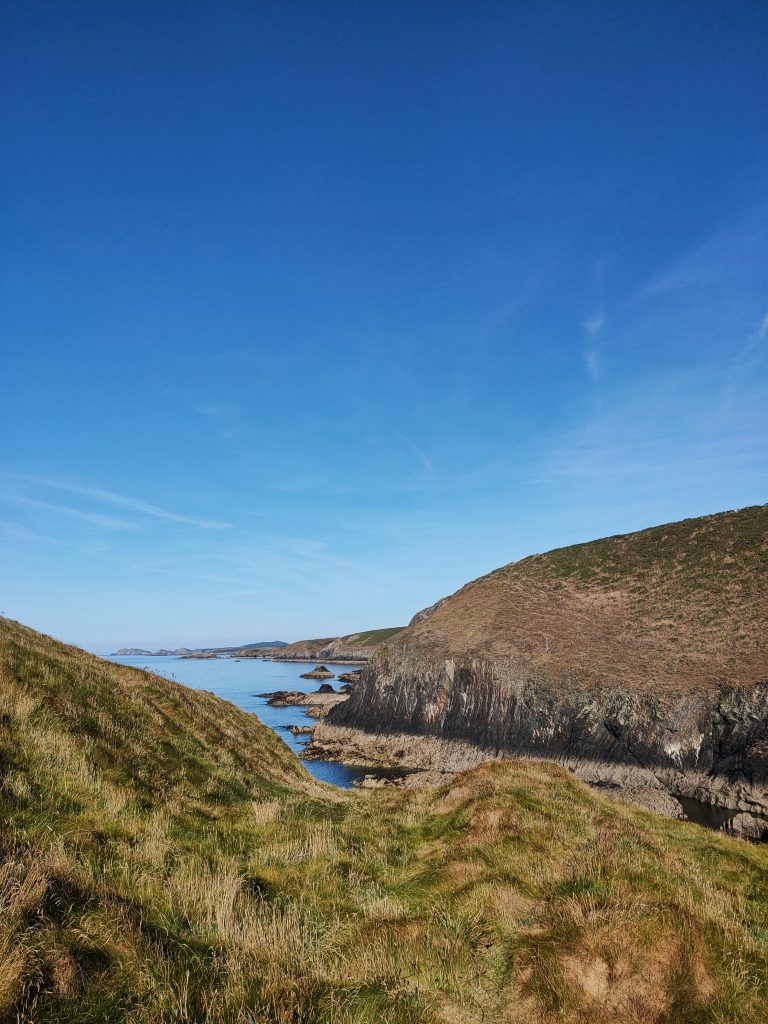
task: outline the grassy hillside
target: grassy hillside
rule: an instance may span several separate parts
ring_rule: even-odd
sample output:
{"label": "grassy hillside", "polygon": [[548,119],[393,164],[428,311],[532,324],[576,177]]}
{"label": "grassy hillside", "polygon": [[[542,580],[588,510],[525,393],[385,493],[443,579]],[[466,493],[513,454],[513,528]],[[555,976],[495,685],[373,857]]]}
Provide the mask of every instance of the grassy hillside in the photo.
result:
{"label": "grassy hillside", "polygon": [[339,638],[351,647],[373,647],[390,639],[402,631],[404,627],[393,627],[364,631],[360,633],[352,634]]}
{"label": "grassy hillside", "polygon": [[340,658],[350,658],[359,653],[366,659],[376,647],[393,638],[405,628],[401,626],[369,630],[338,637],[318,638],[294,642],[274,651],[273,656],[279,659],[289,659],[293,657],[302,659],[313,658],[331,660],[335,657]]}
{"label": "grassy hillside", "polygon": [[0,1021],[252,1024],[442,1024],[679,1022],[759,1024],[768,1016],[768,850],[611,803],[550,764],[510,762],[483,766],[436,789],[345,794],[313,783],[284,745],[253,718],[208,694],[188,690],[147,673],[107,663],[0,619]]}
{"label": "grassy hillside", "polygon": [[748,685],[768,678],[768,506],[759,506],[666,525],[535,555],[503,567],[471,583],[419,618],[395,640],[445,656],[475,655],[512,658],[559,675],[569,671],[597,681],[679,691],[711,687],[724,681]]}

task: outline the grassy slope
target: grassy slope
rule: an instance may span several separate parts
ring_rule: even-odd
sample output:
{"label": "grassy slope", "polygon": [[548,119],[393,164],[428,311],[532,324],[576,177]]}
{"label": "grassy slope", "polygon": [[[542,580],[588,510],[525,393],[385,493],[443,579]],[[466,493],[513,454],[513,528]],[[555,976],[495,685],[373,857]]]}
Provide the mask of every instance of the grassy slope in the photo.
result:
{"label": "grassy slope", "polygon": [[360,633],[350,635],[340,638],[352,647],[372,647],[390,639],[402,631],[404,627],[393,627],[364,631]]}
{"label": "grassy slope", "polygon": [[290,1022],[294,1024],[527,1022],[764,1022],[768,1013],[768,851],[612,803],[579,785],[555,765],[516,762],[485,765],[436,790],[343,795],[313,784],[279,740],[230,704],[141,672],[106,663],[0,619],[0,1020],[47,1022]]}
{"label": "grassy slope", "polygon": [[280,657],[290,656],[294,652],[301,657],[322,654],[326,648],[333,644],[339,644],[342,651],[346,648],[355,651],[368,648],[374,648],[384,642],[393,638],[405,628],[401,626],[370,630],[338,637],[318,638],[294,642],[276,651]]}
{"label": "grassy slope", "polygon": [[397,644],[412,644],[442,656],[471,654],[516,658],[556,674],[572,669],[596,681],[681,690],[707,688],[724,681],[747,685],[768,679],[768,506],[759,506],[661,526],[549,552],[509,564],[467,585],[395,640]]}

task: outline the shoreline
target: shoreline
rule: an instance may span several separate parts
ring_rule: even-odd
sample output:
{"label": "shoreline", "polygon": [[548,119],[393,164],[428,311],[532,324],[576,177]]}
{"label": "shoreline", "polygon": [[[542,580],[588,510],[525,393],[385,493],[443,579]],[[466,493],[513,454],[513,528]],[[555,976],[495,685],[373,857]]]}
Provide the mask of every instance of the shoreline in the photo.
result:
{"label": "shoreline", "polygon": [[578,779],[597,791],[614,799],[673,819],[689,821],[716,830],[763,842],[768,841],[768,816],[751,800],[746,790],[727,792],[718,789],[705,773],[656,769],[561,755],[549,755],[544,751],[514,753],[486,748],[461,740],[406,733],[374,733],[351,727],[335,725],[324,719],[318,722],[302,755],[305,760],[331,760],[343,764],[389,771],[399,770],[409,777],[409,786],[433,784],[489,761],[507,760],[543,761],[563,766]]}

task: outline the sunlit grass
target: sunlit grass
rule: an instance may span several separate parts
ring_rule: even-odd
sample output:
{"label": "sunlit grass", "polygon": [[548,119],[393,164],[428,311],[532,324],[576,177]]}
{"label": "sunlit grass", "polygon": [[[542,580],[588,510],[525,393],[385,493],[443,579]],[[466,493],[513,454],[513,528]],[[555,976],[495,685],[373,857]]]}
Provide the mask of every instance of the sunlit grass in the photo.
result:
{"label": "sunlit grass", "polygon": [[0,1020],[47,1022],[374,1024],[592,1022],[764,1022],[768,1017],[768,858],[764,849],[615,804],[586,789],[557,767],[531,761],[487,764],[434,790],[342,794],[312,782],[280,741],[252,718],[222,702],[139,672],[108,664],[3,622],[0,718]]}

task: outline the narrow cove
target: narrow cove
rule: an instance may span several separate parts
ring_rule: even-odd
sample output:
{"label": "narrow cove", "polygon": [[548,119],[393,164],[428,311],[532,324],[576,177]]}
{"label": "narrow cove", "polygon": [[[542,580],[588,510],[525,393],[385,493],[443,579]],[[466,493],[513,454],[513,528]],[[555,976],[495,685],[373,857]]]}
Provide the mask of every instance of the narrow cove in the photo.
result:
{"label": "narrow cove", "polygon": [[[108,660],[149,671],[197,689],[208,690],[249,712],[255,713],[263,723],[276,732],[300,759],[310,737],[306,734],[293,735],[290,726],[313,726],[316,720],[308,715],[302,706],[274,707],[261,694],[282,690],[309,693],[316,692],[320,684],[317,680],[302,679],[300,675],[312,667],[306,663],[271,661],[255,658],[190,659],[170,656],[113,656]],[[337,761],[302,760],[303,765],[318,780],[343,788],[350,788],[366,775],[390,775],[394,773],[368,767],[343,765]],[[328,666],[337,676],[351,668],[348,663],[335,665],[329,662]],[[338,680],[330,680],[331,685],[338,689]]]}

